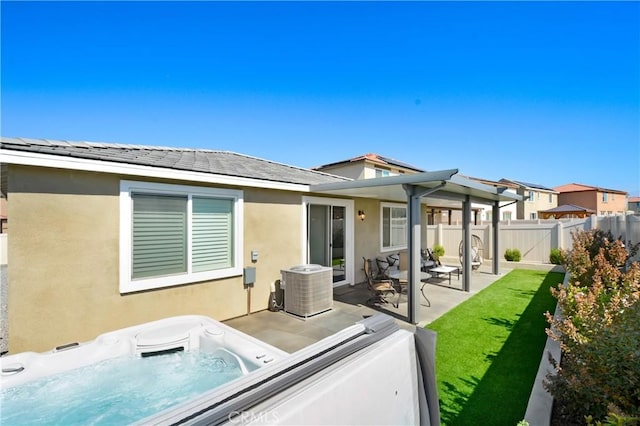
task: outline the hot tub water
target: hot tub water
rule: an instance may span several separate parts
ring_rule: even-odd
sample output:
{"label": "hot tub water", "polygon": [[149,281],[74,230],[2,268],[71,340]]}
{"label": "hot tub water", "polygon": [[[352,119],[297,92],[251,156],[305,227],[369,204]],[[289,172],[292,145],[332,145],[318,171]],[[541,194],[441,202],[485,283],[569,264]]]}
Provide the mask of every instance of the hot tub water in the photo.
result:
{"label": "hot tub water", "polygon": [[170,407],[181,403],[243,375],[243,371],[239,360],[226,350],[220,349],[211,352],[195,350],[142,358],[130,355],[109,359],[87,366],[46,377],[0,391],[0,424],[15,425],[40,424],[79,425],[100,425],[129,424]]}

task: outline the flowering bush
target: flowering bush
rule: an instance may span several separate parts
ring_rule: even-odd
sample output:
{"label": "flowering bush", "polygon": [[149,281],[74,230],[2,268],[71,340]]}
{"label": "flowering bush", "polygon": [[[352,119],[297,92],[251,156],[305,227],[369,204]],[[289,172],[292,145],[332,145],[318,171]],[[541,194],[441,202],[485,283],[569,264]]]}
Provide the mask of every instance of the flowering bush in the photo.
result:
{"label": "flowering bush", "polygon": [[555,317],[547,311],[546,316],[551,326],[547,331],[548,335],[560,343],[562,351],[562,361],[551,359],[557,372],[548,376],[545,385],[555,399],[556,418],[564,425],[583,424],[587,421],[606,421],[608,414],[628,419],[640,416],[640,267],[637,262],[627,264],[628,254],[622,242],[613,238],[611,234],[597,230],[574,233],[572,250],[561,254],[570,277],[566,289],[561,285],[552,290],[562,311],[562,317]]}

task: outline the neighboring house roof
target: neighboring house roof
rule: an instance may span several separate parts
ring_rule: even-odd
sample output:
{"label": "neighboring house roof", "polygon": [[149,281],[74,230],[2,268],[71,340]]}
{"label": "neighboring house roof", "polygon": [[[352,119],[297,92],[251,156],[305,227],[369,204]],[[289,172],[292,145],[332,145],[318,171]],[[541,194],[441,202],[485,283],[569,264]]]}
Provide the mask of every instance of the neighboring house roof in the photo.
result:
{"label": "neighboring house roof", "polygon": [[553,189],[538,184],[519,181],[504,178],[499,181],[502,182],[510,182],[522,187],[528,188],[529,189],[533,189],[551,192],[558,192]]}
{"label": "neighboring house roof", "polygon": [[56,140],[0,137],[0,148],[9,150],[65,157],[136,165],[228,176],[304,185],[349,181],[350,179],[316,171],[283,164],[227,151],[197,149],[87,142],[75,142]]}
{"label": "neighboring house roof", "polygon": [[571,204],[566,204],[543,211],[539,211],[539,214],[544,218],[549,218],[551,217],[560,218],[564,216],[575,215],[580,217],[584,217],[596,213],[596,210],[589,209],[584,207]]}
{"label": "neighboring house roof", "polygon": [[378,164],[388,166],[394,166],[412,170],[418,172],[424,172],[425,170],[416,167],[407,163],[377,154],[373,153],[369,153],[361,156],[355,157],[349,159],[314,167],[311,169],[316,170],[351,163],[362,161],[367,161]]}
{"label": "neighboring house roof", "polygon": [[636,203],[640,202],[640,197],[629,197],[627,202]]}
{"label": "neighboring house roof", "polygon": [[553,188],[557,191],[561,193],[571,192],[594,191],[602,192],[623,194],[627,194],[625,191],[609,189],[598,187],[581,184],[575,183],[571,183],[563,185]]}

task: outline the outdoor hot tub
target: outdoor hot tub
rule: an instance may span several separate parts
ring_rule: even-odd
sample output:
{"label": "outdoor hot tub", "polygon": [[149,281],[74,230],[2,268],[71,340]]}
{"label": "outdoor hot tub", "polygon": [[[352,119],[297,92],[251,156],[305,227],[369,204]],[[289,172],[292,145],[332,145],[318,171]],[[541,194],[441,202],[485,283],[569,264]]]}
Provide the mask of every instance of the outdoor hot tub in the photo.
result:
{"label": "outdoor hot tub", "polygon": [[[412,332],[400,328],[393,318],[382,313],[361,320],[290,355],[207,317],[187,316],[170,318],[104,334],[89,342],[62,346],[45,353],[22,353],[0,358],[2,373],[0,384],[0,424],[17,425],[35,424],[58,425],[225,425],[374,424],[439,424],[439,410],[434,369],[435,337],[433,332],[419,328]],[[375,374],[381,371],[389,372],[389,366],[393,366],[393,374]]]}
{"label": "outdoor hot tub", "polygon": [[102,334],[90,342],[65,345],[44,353],[25,352],[0,358],[2,372],[0,382],[0,424],[129,424],[187,401],[286,357],[287,353],[210,318],[202,316],[178,316]]}

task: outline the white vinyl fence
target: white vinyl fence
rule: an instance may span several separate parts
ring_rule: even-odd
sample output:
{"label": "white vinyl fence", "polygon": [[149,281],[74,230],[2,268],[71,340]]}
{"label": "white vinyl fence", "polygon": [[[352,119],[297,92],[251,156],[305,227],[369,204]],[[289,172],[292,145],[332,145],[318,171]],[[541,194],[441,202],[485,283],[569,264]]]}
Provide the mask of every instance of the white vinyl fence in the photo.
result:
{"label": "white vinyl fence", "polygon": [[[517,249],[521,252],[523,261],[548,263],[551,248],[570,249],[573,243],[572,233],[581,230],[589,230],[598,228],[604,231],[611,231],[614,237],[622,239],[625,243],[635,244],[640,242],[640,216],[634,215],[618,216],[594,216],[584,219],[538,220],[528,221],[499,222],[500,253],[501,257],[506,249]],[[462,239],[462,225],[428,225],[423,233],[422,247],[431,247],[435,244],[441,244],[445,249],[445,256],[458,256],[460,243]],[[471,232],[483,241],[484,259],[491,259],[493,251],[493,238],[492,223],[477,225],[471,225]]]}
{"label": "white vinyl fence", "polygon": [[0,265],[6,265],[7,263],[7,255],[8,249],[7,251],[8,234],[0,234]]}

